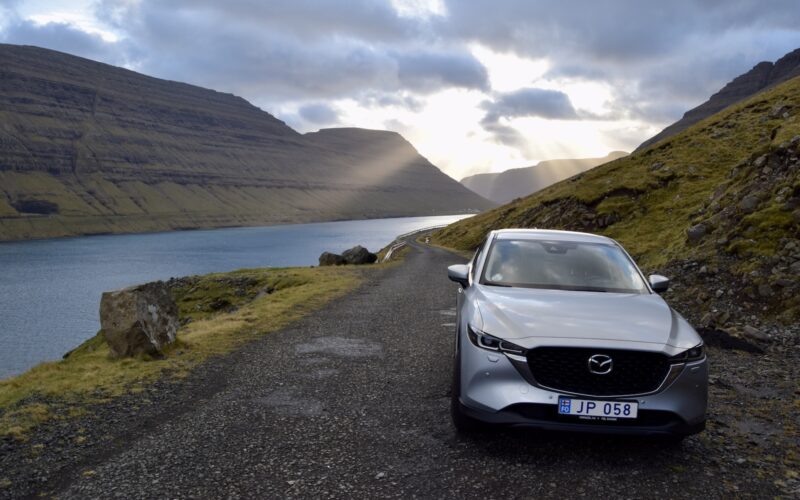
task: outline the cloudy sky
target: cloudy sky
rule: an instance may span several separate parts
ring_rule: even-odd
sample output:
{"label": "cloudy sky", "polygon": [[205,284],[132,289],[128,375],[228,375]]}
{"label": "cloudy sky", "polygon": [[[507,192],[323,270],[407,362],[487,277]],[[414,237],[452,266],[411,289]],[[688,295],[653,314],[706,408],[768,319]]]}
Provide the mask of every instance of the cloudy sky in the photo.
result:
{"label": "cloudy sky", "polygon": [[543,159],[600,156],[612,150],[631,150],[760,60],[773,60],[800,46],[800,7],[797,0],[669,0],[565,1],[535,0],[0,0],[0,42],[44,46],[154,75],[240,95],[302,132],[333,126],[355,126],[399,131],[436,165],[456,179],[474,173],[526,166]]}

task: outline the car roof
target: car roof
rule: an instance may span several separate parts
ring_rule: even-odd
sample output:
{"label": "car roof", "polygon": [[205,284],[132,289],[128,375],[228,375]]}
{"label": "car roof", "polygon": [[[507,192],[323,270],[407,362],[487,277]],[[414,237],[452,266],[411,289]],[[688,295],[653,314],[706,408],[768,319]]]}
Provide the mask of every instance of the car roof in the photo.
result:
{"label": "car roof", "polygon": [[556,241],[564,241],[594,243],[615,244],[614,240],[604,236],[588,233],[570,231],[554,230],[532,229],[502,229],[493,231],[496,239],[506,240],[511,239],[539,240]]}

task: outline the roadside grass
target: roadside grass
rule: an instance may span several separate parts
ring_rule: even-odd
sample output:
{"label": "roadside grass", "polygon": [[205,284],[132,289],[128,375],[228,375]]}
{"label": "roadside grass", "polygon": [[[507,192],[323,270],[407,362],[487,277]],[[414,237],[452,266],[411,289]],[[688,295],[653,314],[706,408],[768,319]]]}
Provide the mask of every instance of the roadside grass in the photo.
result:
{"label": "roadside grass", "polygon": [[104,338],[99,334],[80,345],[64,360],[41,364],[16,377],[0,381],[0,435],[23,439],[31,429],[50,419],[77,416],[86,413],[86,405],[103,402],[129,392],[140,392],[146,384],[162,376],[184,377],[197,365],[211,356],[223,354],[259,336],[279,329],[352,290],[360,284],[367,273],[381,266],[365,267],[330,267],[265,269],[250,269],[180,279],[173,289],[182,322],[189,321],[179,329],[178,340],[166,350],[162,359],[147,357],[112,359]]}

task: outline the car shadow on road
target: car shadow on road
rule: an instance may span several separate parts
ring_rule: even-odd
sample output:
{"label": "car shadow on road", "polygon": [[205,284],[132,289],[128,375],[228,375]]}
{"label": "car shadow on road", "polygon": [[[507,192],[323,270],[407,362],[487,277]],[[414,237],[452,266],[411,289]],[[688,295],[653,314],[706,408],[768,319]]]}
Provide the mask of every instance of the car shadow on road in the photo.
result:
{"label": "car shadow on road", "polygon": [[536,461],[540,458],[546,461],[568,460],[575,457],[603,462],[610,465],[616,462],[628,464],[632,461],[664,461],[665,465],[673,464],[678,457],[685,459],[688,455],[699,454],[697,438],[688,437],[681,442],[667,438],[599,435],[584,433],[550,432],[521,428],[509,429],[491,429],[484,432],[460,438],[487,455],[519,461],[520,457],[526,457],[530,461]]}

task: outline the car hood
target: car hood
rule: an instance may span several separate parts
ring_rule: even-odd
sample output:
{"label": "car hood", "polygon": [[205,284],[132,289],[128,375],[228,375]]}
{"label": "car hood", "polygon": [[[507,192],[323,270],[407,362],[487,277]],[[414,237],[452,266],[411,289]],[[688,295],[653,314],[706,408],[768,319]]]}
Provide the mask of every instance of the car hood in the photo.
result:
{"label": "car hood", "polygon": [[626,347],[620,344],[637,344],[642,348],[656,349],[673,348],[687,349],[698,344],[700,339],[688,323],[670,308],[661,297],[655,294],[629,294],[497,287],[478,285],[474,296],[484,332],[516,343],[527,348],[542,345],[578,344],[588,346]]}

